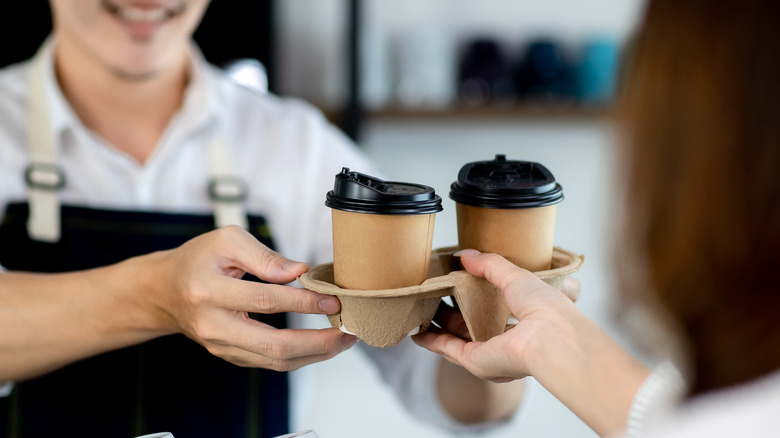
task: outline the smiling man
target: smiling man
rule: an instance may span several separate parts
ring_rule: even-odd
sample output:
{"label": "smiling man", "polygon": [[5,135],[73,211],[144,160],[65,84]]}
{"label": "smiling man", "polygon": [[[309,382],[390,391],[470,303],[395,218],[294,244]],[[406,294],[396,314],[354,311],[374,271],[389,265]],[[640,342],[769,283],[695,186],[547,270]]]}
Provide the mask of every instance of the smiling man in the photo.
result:
{"label": "smiling man", "polygon": [[[51,0],[54,31],[31,60],[0,71],[0,263],[11,273],[0,273],[0,280],[25,278],[21,271],[55,273],[89,270],[148,254],[163,258],[171,247],[184,256],[161,276],[160,265],[126,281],[150,286],[120,300],[118,288],[87,296],[82,289],[46,294],[36,288],[10,290],[0,285],[0,305],[0,382],[10,395],[0,398],[0,437],[128,437],[167,430],[178,437],[269,437],[285,433],[305,394],[299,375],[285,372],[335,356],[357,341],[333,328],[302,330],[301,313],[334,313],[339,305],[319,296],[319,311],[309,291],[246,281],[239,287],[231,281],[249,271],[268,282],[287,283],[305,270],[303,263],[263,263],[278,259],[268,247],[291,259],[321,264],[332,259],[331,224],[324,197],[342,166],[379,174],[355,146],[310,106],[300,101],[257,94],[227,78],[224,72],[206,62],[190,38],[208,5],[207,0]],[[406,340],[391,350],[365,349],[410,411],[439,426],[453,430],[480,428],[509,420],[523,395],[518,387],[481,381]],[[265,269],[211,262],[202,244],[216,239],[204,235],[216,227],[229,242],[239,239]],[[205,272],[182,269],[183,265],[200,260],[210,268]],[[222,251],[230,257],[241,251],[223,243]],[[254,236],[250,244],[237,230],[239,225]],[[250,299],[244,292],[250,283],[257,294]]]}
{"label": "smiling man", "polygon": [[180,107],[190,71],[188,67],[190,38],[209,2],[203,0],[138,1],[102,0],[76,1],[70,0],[51,0],[53,22],[57,40],[55,51],[57,79],[66,98],[86,127],[100,133],[109,144],[123,151],[140,163],[147,160],[170,120]]}

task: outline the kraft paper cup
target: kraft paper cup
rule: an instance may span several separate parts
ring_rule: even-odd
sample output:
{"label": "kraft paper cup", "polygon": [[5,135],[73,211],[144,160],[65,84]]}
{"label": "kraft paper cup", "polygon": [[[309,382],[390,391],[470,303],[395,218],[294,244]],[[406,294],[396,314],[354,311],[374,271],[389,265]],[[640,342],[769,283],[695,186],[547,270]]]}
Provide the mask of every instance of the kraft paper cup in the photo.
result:
{"label": "kraft paper cup", "polygon": [[397,288],[421,284],[427,277],[431,251],[435,213],[442,210],[441,199],[431,187],[412,183],[384,181],[380,179],[344,168],[335,178],[334,189],[326,195],[326,205],[332,209],[334,257],[334,281],[339,287],[364,290]]}
{"label": "kraft paper cup", "polygon": [[508,161],[504,155],[497,155],[495,160],[469,163],[461,168],[457,181],[451,185],[450,197],[456,202],[459,247],[500,254],[518,266],[534,272],[550,269],[553,252],[556,205],[563,200],[562,188],[548,169],[539,163],[524,161]]}
{"label": "kraft paper cup", "polygon": [[516,265],[533,272],[550,269],[552,259],[556,205],[530,209],[498,209],[477,207],[456,203],[458,234],[458,245],[462,248],[469,248],[500,254]]}
{"label": "kraft paper cup", "polygon": [[333,209],[332,213],[333,223],[334,258],[334,275],[336,284],[343,288],[368,290],[377,289],[390,289],[421,284],[427,277],[431,252],[435,214],[396,215],[365,214]]}

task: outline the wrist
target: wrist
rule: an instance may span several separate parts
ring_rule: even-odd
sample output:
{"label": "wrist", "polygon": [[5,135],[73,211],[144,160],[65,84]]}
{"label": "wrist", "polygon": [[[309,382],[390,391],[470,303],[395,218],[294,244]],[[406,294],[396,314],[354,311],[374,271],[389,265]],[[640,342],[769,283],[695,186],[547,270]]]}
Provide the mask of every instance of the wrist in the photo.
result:
{"label": "wrist", "polygon": [[164,301],[169,291],[175,287],[168,262],[167,251],[161,251],[131,258],[101,270],[100,275],[110,284],[110,288],[120,305],[119,312],[115,317],[123,321],[123,325],[135,331],[148,333],[147,337],[151,338],[165,334],[173,333],[170,315],[165,311],[167,307]]}
{"label": "wrist", "polygon": [[573,311],[558,315],[566,321],[550,327],[550,331],[558,334],[549,338],[547,344],[534,349],[529,361],[531,373],[543,386],[601,436],[606,436],[624,431],[626,427],[630,408],[636,392],[649,374],[649,370],[634,358],[605,332],[572,305]]}
{"label": "wrist", "polygon": [[525,348],[524,362],[527,368],[528,374],[539,380],[550,373],[562,364],[570,363],[574,361],[582,361],[584,346],[580,345],[583,340],[580,336],[581,319],[586,319],[569,300],[557,306],[546,306],[542,311],[546,313],[538,319],[542,321]]}

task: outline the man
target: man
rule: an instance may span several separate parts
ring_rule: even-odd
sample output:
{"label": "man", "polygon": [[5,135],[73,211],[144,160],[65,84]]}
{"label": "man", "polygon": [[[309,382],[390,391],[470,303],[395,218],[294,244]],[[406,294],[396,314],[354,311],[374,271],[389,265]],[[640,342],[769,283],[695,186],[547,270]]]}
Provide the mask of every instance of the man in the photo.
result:
{"label": "man", "polygon": [[[335,329],[295,330],[297,313],[333,313],[339,308],[333,299],[293,288],[236,281],[246,273],[272,283],[289,283],[307,268],[295,259],[319,263],[331,259],[330,224],[324,196],[342,166],[373,174],[372,167],[347,139],[305,103],[250,92],[205,63],[190,39],[206,8],[208,0],[51,0],[54,32],[31,61],[0,72],[0,211],[4,216],[0,230],[0,263],[10,271],[83,272],[50,276],[17,273],[0,275],[0,298],[10,305],[0,307],[0,352],[15,360],[0,380],[18,382],[2,403],[10,436],[129,436],[166,430],[177,436],[275,436],[286,432],[289,423],[288,398],[298,384],[282,372],[332,357],[356,341]],[[491,422],[510,418],[522,394],[519,388],[483,382],[406,341],[394,349],[368,352],[413,411],[446,424]],[[423,400],[445,400],[442,409]],[[412,376],[437,376],[432,382]],[[263,246],[239,228],[247,229]]]}

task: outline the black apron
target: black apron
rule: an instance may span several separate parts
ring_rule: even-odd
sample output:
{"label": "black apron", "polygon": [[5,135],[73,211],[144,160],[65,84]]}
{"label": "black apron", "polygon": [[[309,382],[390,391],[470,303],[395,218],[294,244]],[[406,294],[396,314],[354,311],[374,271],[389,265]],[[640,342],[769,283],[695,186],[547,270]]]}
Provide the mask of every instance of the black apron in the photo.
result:
{"label": "black apron", "polygon": [[[168,335],[142,344],[109,352],[77,362],[43,376],[16,384],[11,395],[0,399],[0,438],[38,438],[73,437],[128,438],[155,432],[171,432],[176,438],[221,437],[271,437],[288,433],[288,389],[287,374],[268,370],[243,368],[211,355],[205,348],[182,335]],[[114,211],[65,206],[61,210],[61,238],[56,244],[31,240],[27,231],[28,204],[9,204],[0,228],[0,264],[8,269],[39,272],[63,272],[104,266],[141,254],[177,247],[191,238],[214,229],[214,217],[210,215],[188,215],[125,211]],[[249,216],[249,231],[269,248],[274,248],[265,218]],[[280,328],[286,327],[285,314],[252,316]]]}

